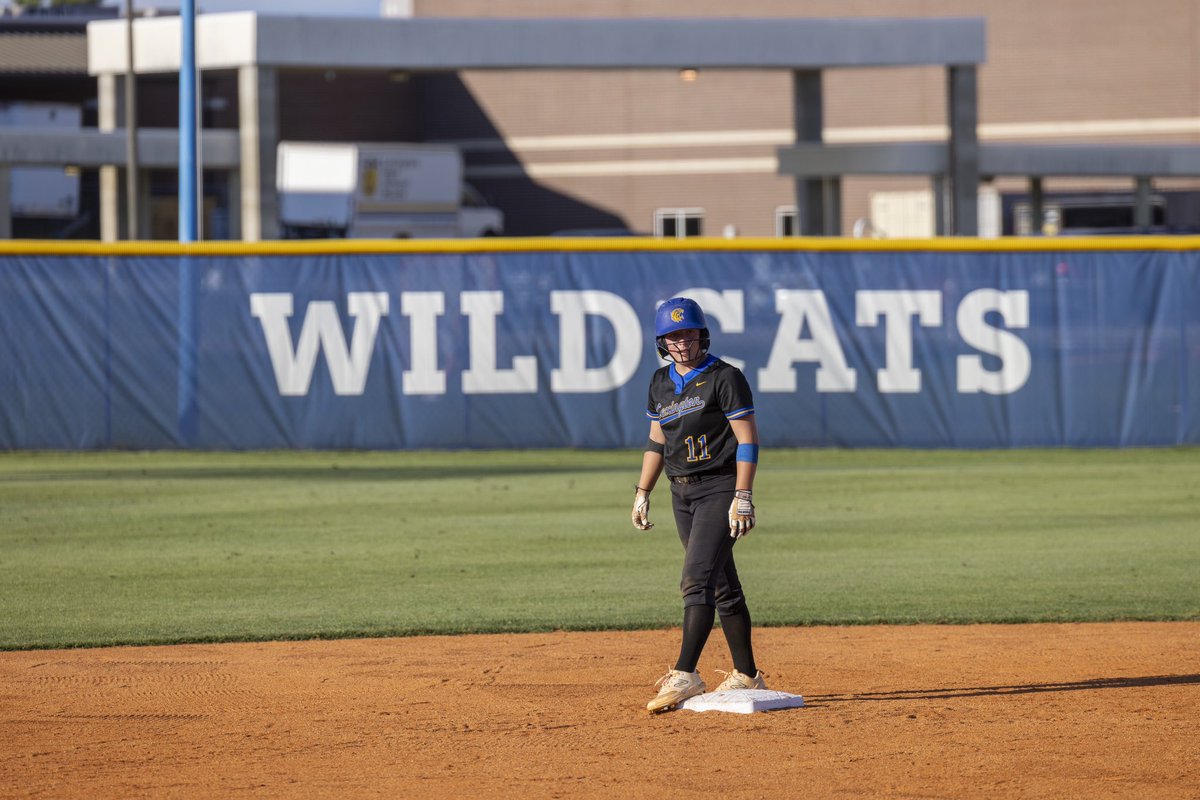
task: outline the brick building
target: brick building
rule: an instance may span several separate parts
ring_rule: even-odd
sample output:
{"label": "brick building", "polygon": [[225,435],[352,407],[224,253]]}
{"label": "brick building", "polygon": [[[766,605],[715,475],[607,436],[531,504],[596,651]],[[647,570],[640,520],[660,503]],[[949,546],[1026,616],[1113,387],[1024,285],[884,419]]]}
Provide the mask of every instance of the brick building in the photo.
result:
{"label": "brick building", "polygon": [[[508,234],[532,235],[579,229],[773,236],[791,229],[796,180],[778,172],[777,150],[794,141],[792,76],[785,70],[632,70],[481,70],[421,72],[310,68],[278,71],[276,139],[315,141],[423,141],[456,143],[465,155],[468,180],[506,213]],[[574,0],[417,0],[399,5],[416,17],[485,18],[827,18],[831,17],[982,18],[986,25],[986,59],[978,68],[979,143],[1200,145],[1200,7],[1186,0],[1158,0],[1136,5],[1112,0],[989,3],[982,0],[882,0],[866,3],[825,0],[744,0],[736,5],[712,0]],[[945,141],[947,126],[946,70],[935,66],[830,69],[823,73],[824,137],[830,143]],[[931,235],[937,206],[928,177],[846,176],[840,184],[841,232]],[[1048,208],[1070,216],[1072,204],[1091,208],[1073,227],[1127,227],[1133,184],[1129,178],[1048,178],[1042,187]],[[1031,185],[1022,177],[983,177],[980,228],[983,233],[1027,232],[1041,227],[1024,204]],[[1196,180],[1154,178],[1155,229],[1185,231],[1200,228]],[[238,73],[232,69],[205,69],[201,81],[203,125],[212,132],[239,127]],[[172,128],[177,121],[177,76],[163,72],[138,76],[138,122],[143,128]],[[162,167],[144,170],[143,230],[158,238],[173,238],[175,175]],[[235,183],[227,172],[209,170],[204,177],[209,236],[240,236]],[[44,71],[35,79],[11,72],[0,79],[0,102],[78,96],[81,77]],[[84,99],[84,125],[96,125],[95,96]],[[96,180],[84,177],[84,192],[95,191]]]}
{"label": "brick building", "polygon": [[[538,197],[553,192],[595,209],[595,215],[568,210],[552,223],[561,227],[594,227],[615,218],[630,228],[649,232],[668,209],[695,209],[703,214],[703,232],[718,236],[731,225],[742,235],[776,235],[778,213],[794,204],[793,181],[775,173],[774,154],[792,139],[790,75],[779,71],[710,72],[694,76],[629,70],[620,74],[463,72],[455,81],[455,93],[471,98],[422,121],[425,137],[462,141],[479,188],[505,205],[538,204]],[[868,3],[839,0],[747,0],[734,4],[712,0],[584,0],[567,4],[538,0],[415,0],[414,14],[447,16],[746,17],[978,17],[986,20],[987,58],[979,69],[979,138],[981,143],[1200,144],[1200,6],[1188,0],[1155,0],[1141,5],[1114,0],[1010,0],[882,0]],[[933,67],[825,71],[825,135],[829,142],[944,140],[947,114],[944,70]],[[928,179],[846,177],[842,189],[843,231],[849,235],[855,222],[884,214],[910,232],[929,224],[921,212],[931,207]],[[1045,196],[1103,196],[1127,209],[1133,186],[1127,179],[1047,179]],[[1200,227],[1200,210],[1189,197],[1197,182],[1178,179],[1155,181],[1159,203],[1172,202],[1171,228],[1192,231]],[[1015,207],[1028,193],[1027,181],[1004,177],[992,183],[1006,214],[996,223],[1012,231]],[[517,161],[530,180],[517,176]]]}

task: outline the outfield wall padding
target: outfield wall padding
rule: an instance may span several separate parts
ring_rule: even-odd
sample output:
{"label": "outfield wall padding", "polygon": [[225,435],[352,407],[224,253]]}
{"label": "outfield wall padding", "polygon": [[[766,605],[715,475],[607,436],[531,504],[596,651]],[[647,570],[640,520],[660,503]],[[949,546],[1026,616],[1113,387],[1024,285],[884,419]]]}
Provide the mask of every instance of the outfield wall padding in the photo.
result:
{"label": "outfield wall padding", "polygon": [[708,312],[714,353],[741,365],[752,387],[763,445],[877,447],[1157,446],[1200,443],[1200,251],[1193,249],[954,249],[638,248],[522,249],[511,243],[491,251],[472,248],[351,250],[137,251],[28,252],[0,249],[0,449],[512,448],[641,446],[647,436],[646,389],[651,373],[663,364],[654,353],[653,328],[657,302],[682,294],[696,298]]}

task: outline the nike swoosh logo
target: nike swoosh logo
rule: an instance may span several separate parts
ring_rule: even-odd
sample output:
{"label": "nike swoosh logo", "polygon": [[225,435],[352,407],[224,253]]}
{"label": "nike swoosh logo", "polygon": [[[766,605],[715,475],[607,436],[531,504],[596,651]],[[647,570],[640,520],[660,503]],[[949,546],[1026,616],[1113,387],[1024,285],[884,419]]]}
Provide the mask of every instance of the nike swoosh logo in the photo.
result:
{"label": "nike swoosh logo", "polygon": [[695,385],[698,387],[706,384],[706,381],[701,381],[703,382],[699,382]]}

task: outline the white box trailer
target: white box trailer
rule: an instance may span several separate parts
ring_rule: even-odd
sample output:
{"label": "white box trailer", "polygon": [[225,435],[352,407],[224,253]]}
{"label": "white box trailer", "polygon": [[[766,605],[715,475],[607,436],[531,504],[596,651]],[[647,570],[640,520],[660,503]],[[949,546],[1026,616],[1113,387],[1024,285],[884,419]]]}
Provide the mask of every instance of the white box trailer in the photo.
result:
{"label": "white box trailer", "polygon": [[[41,166],[13,166],[10,171],[10,213],[15,217],[58,218],[73,218],[79,215],[80,189],[79,170],[65,167]],[[79,129],[82,124],[82,110],[78,105],[44,102],[0,103],[0,126],[28,129]]]}
{"label": "white box trailer", "polygon": [[454,238],[503,234],[503,215],[499,210],[478,204],[476,193],[463,183],[463,164],[460,150],[450,145],[281,142],[278,148],[277,177],[281,220],[286,238],[346,237],[351,238]]}

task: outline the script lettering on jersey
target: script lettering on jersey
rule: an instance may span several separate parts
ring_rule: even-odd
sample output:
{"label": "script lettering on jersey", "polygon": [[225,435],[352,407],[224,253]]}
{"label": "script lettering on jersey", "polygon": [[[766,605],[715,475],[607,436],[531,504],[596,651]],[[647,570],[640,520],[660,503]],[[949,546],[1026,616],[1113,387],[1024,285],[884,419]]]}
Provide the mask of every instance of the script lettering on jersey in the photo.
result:
{"label": "script lettering on jersey", "polygon": [[693,396],[665,405],[659,404],[657,409],[658,413],[658,420],[660,424],[665,424],[675,420],[687,414],[702,410],[705,405],[705,401],[698,397]]}

